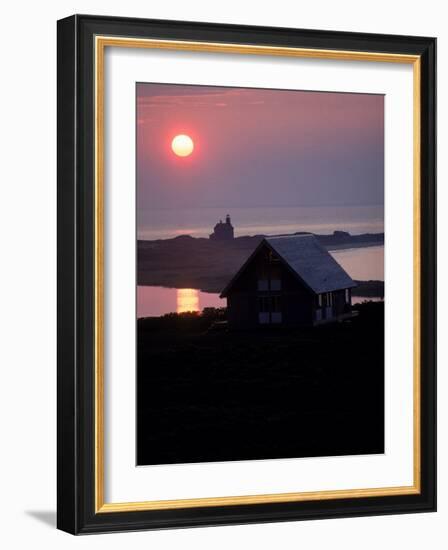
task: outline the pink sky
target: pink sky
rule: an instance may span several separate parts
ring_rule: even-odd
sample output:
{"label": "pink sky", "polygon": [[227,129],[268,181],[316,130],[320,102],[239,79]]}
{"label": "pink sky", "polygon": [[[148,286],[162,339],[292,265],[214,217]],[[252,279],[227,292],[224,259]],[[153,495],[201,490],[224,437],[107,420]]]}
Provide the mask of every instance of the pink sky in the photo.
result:
{"label": "pink sky", "polygon": [[[137,164],[138,210],[143,212],[151,208],[266,206],[298,205],[369,205],[383,203],[384,131],[384,97],[380,95],[213,87],[138,83],[137,88]],[[190,135],[195,144],[194,154],[186,158],[175,157],[171,149],[171,139],[181,133]]]}

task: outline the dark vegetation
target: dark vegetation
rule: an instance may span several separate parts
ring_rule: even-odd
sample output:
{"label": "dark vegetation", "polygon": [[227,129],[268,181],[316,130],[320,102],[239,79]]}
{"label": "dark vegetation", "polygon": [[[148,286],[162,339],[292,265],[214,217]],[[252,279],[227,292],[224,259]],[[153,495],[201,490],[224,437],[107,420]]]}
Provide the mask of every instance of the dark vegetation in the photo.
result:
{"label": "dark vegetation", "polygon": [[[138,284],[179,288],[196,288],[207,292],[220,293],[262,239],[263,235],[240,237],[227,241],[217,241],[185,235],[170,239],[147,241],[138,241]],[[366,234],[354,236],[342,231],[337,231],[329,235],[315,235],[322,245],[330,250],[378,245],[384,244],[384,234]],[[360,281],[353,291],[353,295],[375,297],[381,297],[385,294],[383,281]]]}
{"label": "dark vegetation", "polygon": [[138,460],[138,464],[157,464],[379,453],[384,452],[384,304],[368,302],[356,306],[360,315],[351,321],[312,328],[288,329],[282,328],[244,332],[231,332],[224,326],[225,310],[207,309],[202,313],[170,314],[157,318],[146,318],[138,320]]}

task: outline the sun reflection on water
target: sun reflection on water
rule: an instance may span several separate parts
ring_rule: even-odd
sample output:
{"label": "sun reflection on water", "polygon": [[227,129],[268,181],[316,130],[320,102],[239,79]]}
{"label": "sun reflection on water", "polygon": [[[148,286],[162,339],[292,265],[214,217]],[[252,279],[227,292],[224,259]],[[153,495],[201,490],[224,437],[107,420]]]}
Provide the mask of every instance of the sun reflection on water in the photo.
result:
{"label": "sun reflection on water", "polygon": [[199,294],[198,290],[194,289],[177,289],[177,313],[180,313],[192,311],[200,311],[199,304]]}

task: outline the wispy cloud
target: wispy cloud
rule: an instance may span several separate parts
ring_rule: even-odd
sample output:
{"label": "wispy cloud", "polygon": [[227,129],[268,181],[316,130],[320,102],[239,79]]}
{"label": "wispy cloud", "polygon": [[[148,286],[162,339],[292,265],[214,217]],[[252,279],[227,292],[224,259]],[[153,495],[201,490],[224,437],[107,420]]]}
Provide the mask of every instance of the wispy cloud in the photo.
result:
{"label": "wispy cloud", "polygon": [[265,102],[257,100],[258,90],[252,89],[229,88],[202,86],[173,85],[165,84],[149,84],[139,83],[137,90],[137,99],[139,108],[148,108],[164,106],[178,106],[199,107],[212,105],[220,107],[227,106],[229,102],[236,100],[240,103],[255,104],[261,104]]}

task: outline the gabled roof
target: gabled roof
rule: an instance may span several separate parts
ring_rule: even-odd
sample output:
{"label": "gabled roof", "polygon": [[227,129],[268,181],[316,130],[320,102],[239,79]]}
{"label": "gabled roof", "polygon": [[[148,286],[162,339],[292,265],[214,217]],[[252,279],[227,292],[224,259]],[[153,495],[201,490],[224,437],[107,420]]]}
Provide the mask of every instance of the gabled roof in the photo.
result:
{"label": "gabled roof", "polygon": [[267,245],[283,262],[310,290],[316,294],[355,287],[356,284],[338,263],[311,233],[291,236],[265,237],[221,293],[221,297],[226,296],[228,292],[255,255],[263,245]]}

